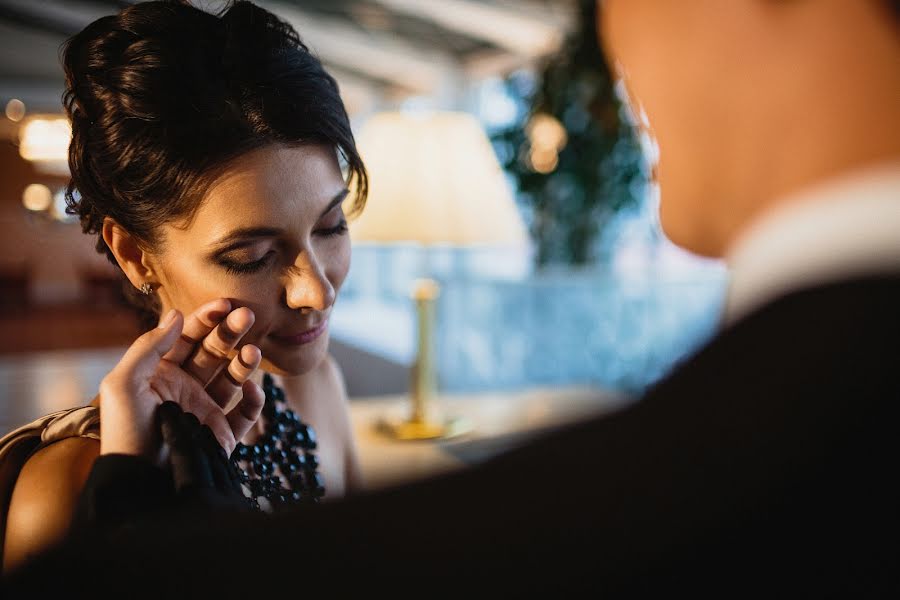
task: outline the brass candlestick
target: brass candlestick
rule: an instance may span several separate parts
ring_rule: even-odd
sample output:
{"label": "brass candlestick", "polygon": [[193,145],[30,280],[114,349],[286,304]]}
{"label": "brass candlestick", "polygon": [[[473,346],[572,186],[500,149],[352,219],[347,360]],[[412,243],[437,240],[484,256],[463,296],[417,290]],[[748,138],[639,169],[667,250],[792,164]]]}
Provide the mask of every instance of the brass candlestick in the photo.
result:
{"label": "brass candlestick", "polygon": [[420,279],[415,282],[412,298],[416,305],[417,319],[417,354],[411,373],[410,391],[411,395],[411,411],[408,419],[398,422],[382,421],[381,428],[393,438],[403,440],[419,440],[452,437],[467,432],[468,426],[460,419],[436,420],[431,413],[436,393],[436,386],[433,338],[435,303],[440,293],[439,283],[431,279]]}

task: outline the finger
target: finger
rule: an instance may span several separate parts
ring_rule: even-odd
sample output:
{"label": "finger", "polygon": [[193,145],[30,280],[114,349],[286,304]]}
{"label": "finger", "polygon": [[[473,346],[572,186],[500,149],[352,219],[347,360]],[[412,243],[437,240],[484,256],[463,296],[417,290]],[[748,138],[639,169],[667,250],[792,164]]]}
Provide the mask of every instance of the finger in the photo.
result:
{"label": "finger", "polygon": [[200,422],[209,426],[214,432],[222,447],[230,450],[236,445],[231,428],[224,411],[213,400],[196,380],[186,375],[182,368],[168,361],[162,361],[156,374],[150,378],[150,385],[159,397],[176,402],[183,411],[190,414]]}
{"label": "finger", "polygon": [[[241,440],[256,423],[260,416],[265,400],[264,392],[254,381],[248,380],[242,385],[242,398],[226,416],[235,440]],[[233,452],[234,448],[224,447],[229,455]]]}
{"label": "finger", "polygon": [[205,386],[209,383],[218,372],[227,364],[230,355],[240,340],[250,330],[256,318],[250,308],[242,307],[231,312],[210,334],[203,338],[193,355],[184,363],[184,369],[193,376]]}
{"label": "finger", "polygon": [[179,311],[172,309],[161,319],[160,326],[140,336],[129,348],[117,366],[116,371],[121,369],[121,373],[128,379],[144,379],[149,377],[156,369],[161,359],[173,346],[178,339],[183,326],[183,317]]}
{"label": "finger", "polygon": [[261,351],[254,345],[248,344],[243,346],[229,364],[227,368],[222,370],[207,387],[207,392],[218,405],[225,409],[240,390],[245,381],[249,379],[258,367],[261,361]]}
{"label": "finger", "polygon": [[176,342],[174,346],[163,358],[180,365],[189,357],[199,342],[209,334],[228,314],[231,309],[231,304],[227,299],[221,298],[207,303],[203,305],[192,313],[186,318],[181,337]]}
{"label": "finger", "polygon": [[197,421],[206,425],[212,430],[220,446],[230,451],[236,444],[231,427],[223,411],[209,396],[204,390],[199,389],[199,384],[194,383],[198,388],[197,393],[179,399],[178,402],[183,411]]}

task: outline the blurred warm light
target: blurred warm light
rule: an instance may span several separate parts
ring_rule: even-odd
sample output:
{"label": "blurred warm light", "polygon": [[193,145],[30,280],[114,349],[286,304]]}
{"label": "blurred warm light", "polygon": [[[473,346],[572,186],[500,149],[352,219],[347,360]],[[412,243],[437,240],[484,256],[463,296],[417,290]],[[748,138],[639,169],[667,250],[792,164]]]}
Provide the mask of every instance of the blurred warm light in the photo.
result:
{"label": "blurred warm light", "polygon": [[66,162],[68,155],[68,148],[71,138],[71,127],[69,121],[64,117],[45,117],[33,117],[24,123],[20,130],[20,155],[27,160],[35,161]]}
{"label": "blurred warm light", "polygon": [[46,186],[42,184],[29,184],[23,192],[22,199],[23,204],[28,210],[38,212],[47,210],[53,204],[53,196],[51,190]]}
{"label": "blurred warm light", "polygon": [[473,244],[523,244],[527,239],[525,226],[503,172],[484,130],[472,115],[457,112],[379,113],[365,123],[356,141],[369,172],[370,192],[365,211],[350,225],[353,240],[382,242],[405,241],[432,244],[468,245]]}
{"label": "blurred warm light", "polygon": [[530,118],[526,128],[526,132],[530,145],[529,161],[531,168],[537,172],[545,174],[552,172],[558,164],[558,154],[567,145],[568,137],[564,126],[554,116],[544,113],[537,113]]}
{"label": "blurred warm light", "polygon": [[7,118],[15,122],[19,122],[24,118],[26,110],[25,104],[19,99],[14,98],[9,100],[6,106],[5,111]]}
{"label": "blurred warm light", "polygon": [[529,157],[530,165],[534,171],[544,174],[550,173],[555,169],[558,164],[558,152],[552,148],[546,148],[532,147]]}
{"label": "blurred warm light", "polygon": [[532,146],[542,149],[552,149],[558,152],[564,148],[568,141],[568,137],[565,129],[561,123],[553,116],[545,113],[536,113],[529,121],[526,127],[526,133]]}

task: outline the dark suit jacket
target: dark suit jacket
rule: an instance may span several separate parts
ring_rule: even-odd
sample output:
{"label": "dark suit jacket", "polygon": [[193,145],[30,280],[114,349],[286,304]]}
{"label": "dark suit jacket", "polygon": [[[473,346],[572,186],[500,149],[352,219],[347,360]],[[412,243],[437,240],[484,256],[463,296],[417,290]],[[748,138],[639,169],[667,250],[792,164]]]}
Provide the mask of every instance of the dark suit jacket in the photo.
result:
{"label": "dark suit jacket", "polygon": [[[891,595],[900,589],[897,473],[900,382],[900,277],[875,277],[820,287],[786,296],[730,327],[632,406],[614,415],[571,427],[470,471],[280,516],[176,514],[137,524],[113,537],[81,537],[37,561],[7,583],[11,590],[52,591],[57,582],[73,582],[84,569],[95,571],[101,586],[158,597],[173,590],[233,594],[300,593],[325,585],[331,591],[361,587],[369,591],[439,593],[497,590],[508,596],[589,588],[615,596],[690,590],[718,595],[853,596]],[[413,585],[428,576],[429,586]]]}

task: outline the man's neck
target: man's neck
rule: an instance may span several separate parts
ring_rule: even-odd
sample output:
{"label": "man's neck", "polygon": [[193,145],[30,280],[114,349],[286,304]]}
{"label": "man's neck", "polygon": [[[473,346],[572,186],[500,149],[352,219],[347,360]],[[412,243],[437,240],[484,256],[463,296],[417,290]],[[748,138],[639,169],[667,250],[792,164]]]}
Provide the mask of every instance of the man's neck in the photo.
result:
{"label": "man's neck", "polygon": [[744,166],[736,168],[728,186],[735,199],[723,224],[721,249],[725,251],[757,220],[821,183],[877,165],[900,159],[900,121],[897,102],[900,97],[900,43],[896,32],[879,22],[853,22],[865,31],[850,34],[811,18],[804,29],[798,29],[795,45],[778,48],[785,56],[767,56],[765,63],[771,74],[761,78],[767,90],[755,99],[762,105],[747,105],[741,112],[749,117],[737,125],[740,157],[732,163]]}

